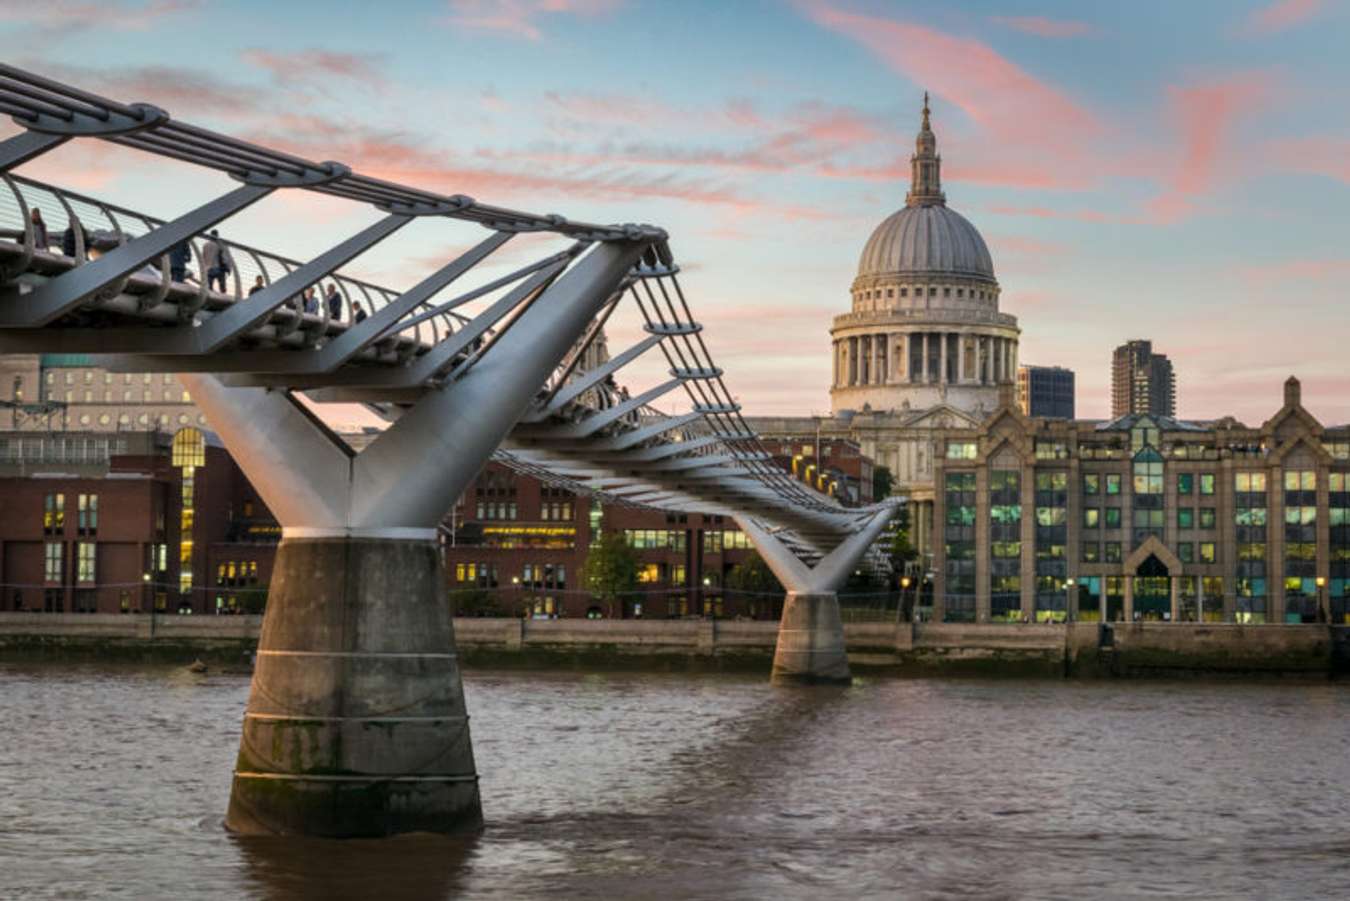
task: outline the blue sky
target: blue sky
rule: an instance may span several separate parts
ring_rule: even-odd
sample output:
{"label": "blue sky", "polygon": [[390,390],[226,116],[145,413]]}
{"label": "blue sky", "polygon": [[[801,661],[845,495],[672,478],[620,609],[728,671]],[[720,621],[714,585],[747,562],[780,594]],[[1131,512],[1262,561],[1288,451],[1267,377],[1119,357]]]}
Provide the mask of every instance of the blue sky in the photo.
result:
{"label": "blue sky", "polygon": [[[1175,362],[1182,416],[1235,415],[1255,425],[1275,410],[1286,375],[1303,378],[1305,404],[1327,424],[1350,421],[1345,203],[1350,199],[1350,113],[1341,98],[1350,82],[1350,10],[1342,0],[1135,2],[879,2],[831,0],[654,3],[641,0],[513,0],[509,2],[199,3],[188,0],[43,3],[0,3],[0,29],[16,63],[123,100],[156,102],[178,117],[390,178],[577,219],[654,222],[668,229],[697,315],[731,387],[750,413],[803,413],[828,409],[829,318],[845,310],[859,252],[873,226],[901,204],[922,91],[930,90],[949,203],[980,227],[994,256],[1005,309],[1021,318],[1023,361],[1070,366],[1078,372],[1080,416],[1107,414],[1110,350],[1127,338],[1148,337]],[[224,190],[224,178],[101,145],[66,147],[29,166],[30,173],[166,217]],[[309,196],[270,198],[225,230],[295,257],[314,253],[376,218],[369,210]],[[418,222],[360,263],[359,271],[401,288],[472,235]],[[614,340],[620,346],[632,328],[616,322]]]}

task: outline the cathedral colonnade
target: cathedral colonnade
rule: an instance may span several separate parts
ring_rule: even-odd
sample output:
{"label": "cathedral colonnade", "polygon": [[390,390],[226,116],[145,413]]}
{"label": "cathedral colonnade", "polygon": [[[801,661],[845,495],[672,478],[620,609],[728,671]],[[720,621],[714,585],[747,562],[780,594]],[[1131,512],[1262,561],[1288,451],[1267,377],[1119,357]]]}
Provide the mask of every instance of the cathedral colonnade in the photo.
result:
{"label": "cathedral colonnade", "polygon": [[963,328],[955,329],[912,328],[903,330],[883,331],[861,330],[857,333],[837,334],[833,344],[833,388],[893,385],[942,385],[991,386],[1015,383],[1018,364],[1018,342],[1016,338],[993,333],[988,329]]}

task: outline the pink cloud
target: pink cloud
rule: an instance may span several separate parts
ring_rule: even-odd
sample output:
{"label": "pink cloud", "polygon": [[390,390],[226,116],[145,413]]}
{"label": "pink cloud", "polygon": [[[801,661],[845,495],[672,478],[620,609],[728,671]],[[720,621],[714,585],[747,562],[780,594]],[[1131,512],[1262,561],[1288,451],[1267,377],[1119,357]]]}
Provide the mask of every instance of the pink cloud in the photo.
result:
{"label": "pink cloud", "polygon": [[1012,17],[994,16],[989,20],[993,23],[1025,33],[1048,38],[1065,38],[1083,36],[1094,32],[1095,28],[1091,24],[1079,21],[1057,20],[1037,16],[1023,17]]}
{"label": "pink cloud", "polygon": [[46,28],[83,29],[94,27],[128,31],[146,30],[166,18],[201,8],[202,0],[150,0],[144,3],[132,3],[107,0],[100,2],[87,2],[83,0],[48,0],[42,3],[17,3],[0,5],[0,22],[9,22]]}
{"label": "pink cloud", "polygon": [[1328,176],[1350,184],[1350,139],[1314,136],[1303,138],[1279,140],[1271,143],[1269,148],[1275,160],[1284,167],[1291,170]]}
{"label": "pink cloud", "polygon": [[1248,16],[1240,29],[1241,33],[1251,36],[1261,36],[1276,33],[1306,22],[1318,14],[1325,5],[1324,0],[1279,0],[1255,11]]}
{"label": "pink cloud", "polygon": [[[761,201],[714,180],[687,176],[674,172],[640,175],[615,166],[538,166],[506,167],[458,160],[449,152],[396,132],[367,129],[313,115],[290,115],[273,116],[265,129],[246,136],[250,140],[313,159],[337,159],[370,176],[447,193],[464,193],[491,202],[527,197],[533,207],[543,202],[540,196],[616,202],[663,199],[793,219],[823,218],[828,214],[810,207]],[[497,155],[492,162],[521,163],[517,157]]]}
{"label": "pink cloud", "polygon": [[[667,143],[606,141],[584,150],[557,144],[538,145],[522,150],[478,150],[478,157],[501,162],[527,162],[553,165],[662,167],[672,169],[698,167],[759,172],[782,172],[831,164],[829,159],[838,152],[872,143],[884,138],[870,119],[853,109],[806,102],[770,121],[740,103],[726,109],[723,124],[757,121],[757,140],[748,146],[731,149],[683,146]],[[667,124],[673,121],[702,122],[704,128],[724,114],[674,110],[657,105],[648,113],[649,104],[621,97],[608,98],[588,97],[563,99],[549,95],[549,101],[578,116],[591,116],[590,123],[621,122],[640,124],[648,120]]]}
{"label": "pink cloud", "polygon": [[380,57],[369,54],[350,53],[317,49],[298,51],[275,52],[259,48],[243,50],[241,56],[247,62],[265,71],[278,80],[329,80],[340,78],[361,82],[373,87],[383,87],[386,83],[380,64]]}
{"label": "pink cloud", "polygon": [[1273,80],[1265,73],[1247,72],[1231,75],[1221,80],[1168,89],[1171,116],[1180,132],[1181,140],[1177,166],[1165,185],[1164,193],[1149,203],[1149,211],[1161,222],[1174,222],[1193,211],[1196,201],[1211,191],[1224,174],[1224,166],[1230,163],[1236,149],[1229,142],[1235,128],[1242,119],[1258,111],[1271,93]]}
{"label": "pink cloud", "polygon": [[1102,155],[1091,146],[1107,132],[1099,118],[1060,89],[1041,80],[977,39],[953,36],[921,25],[841,10],[819,0],[804,0],[802,7],[811,20],[860,44],[888,67],[957,106],[977,126],[980,138],[959,156],[968,170],[993,183],[1035,187],[1081,188],[1102,171]]}
{"label": "pink cloud", "polygon": [[442,20],[447,24],[461,29],[491,32],[537,42],[544,37],[538,21],[545,16],[566,14],[584,17],[595,17],[612,12],[623,4],[623,0],[449,0],[450,13]]}
{"label": "pink cloud", "polygon": [[1310,281],[1343,280],[1350,275],[1350,259],[1298,259],[1270,263],[1250,264],[1238,267],[1245,279],[1267,282]]}
{"label": "pink cloud", "polygon": [[83,87],[122,102],[148,102],[163,107],[176,117],[194,121],[204,115],[241,116],[252,113],[264,99],[264,94],[256,89],[222,80],[206,71],[178,66],[149,65],[145,66],[123,66],[107,69],[59,64],[44,64],[31,68],[45,76]]}

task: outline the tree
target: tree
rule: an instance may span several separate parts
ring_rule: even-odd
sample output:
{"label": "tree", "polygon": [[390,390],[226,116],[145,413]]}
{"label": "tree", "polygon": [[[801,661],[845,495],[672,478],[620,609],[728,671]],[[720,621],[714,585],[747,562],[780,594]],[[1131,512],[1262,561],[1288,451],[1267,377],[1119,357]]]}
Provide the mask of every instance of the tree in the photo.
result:
{"label": "tree", "polygon": [[608,615],[613,615],[613,604],[621,599],[622,595],[635,589],[637,582],[638,556],[620,532],[611,530],[602,533],[598,542],[590,548],[581,573],[582,583],[595,598],[605,603]]}
{"label": "tree", "polygon": [[873,500],[879,501],[890,496],[893,484],[893,475],[887,466],[876,466],[873,471]]}
{"label": "tree", "polygon": [[726,578],[726,587],[732,590],[756,594],[779,595],[784,594],[784,588],[760,555],[756,552],[742,562],[732,568]]}
{"label": "tree", "polygon": [[749,595],[749,608],[751,616],[757,618],[762,615],[773,615],[778,608],[785,593],[784,588],[760,555],[756,552],[732,568],[727,574],[725,582],[727,589]]}
{"label": "tree", "polygon": [[910,512],[907,505],[901,507],[892,521],[892,531],[888,548],[888,556],[893,572],[898,576],[904,573],[906,565],[917,559],[919,555],[910,539]]}

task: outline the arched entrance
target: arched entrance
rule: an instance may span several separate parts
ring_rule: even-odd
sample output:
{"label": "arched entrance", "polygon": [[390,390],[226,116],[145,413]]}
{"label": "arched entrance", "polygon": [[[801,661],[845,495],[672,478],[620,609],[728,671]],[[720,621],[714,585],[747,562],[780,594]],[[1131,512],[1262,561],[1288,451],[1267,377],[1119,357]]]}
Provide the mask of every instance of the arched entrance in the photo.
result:
{"label": "arched entrance", "polygon": [[1169,568],[1156,554],[1150,554],[1136,567],[1134,583],[1134,610],[1136,619],[1146,621],[1171,621],[1171,576]]}
{"label": "arched entrance", "polygon": [[1181,560],[1156,536],[1148,536],[1124,562],[1123,574],[1126,585],[1126,619],[1137,621],[1172,621],[1176,617],[1174,588],[1184,574]]}

